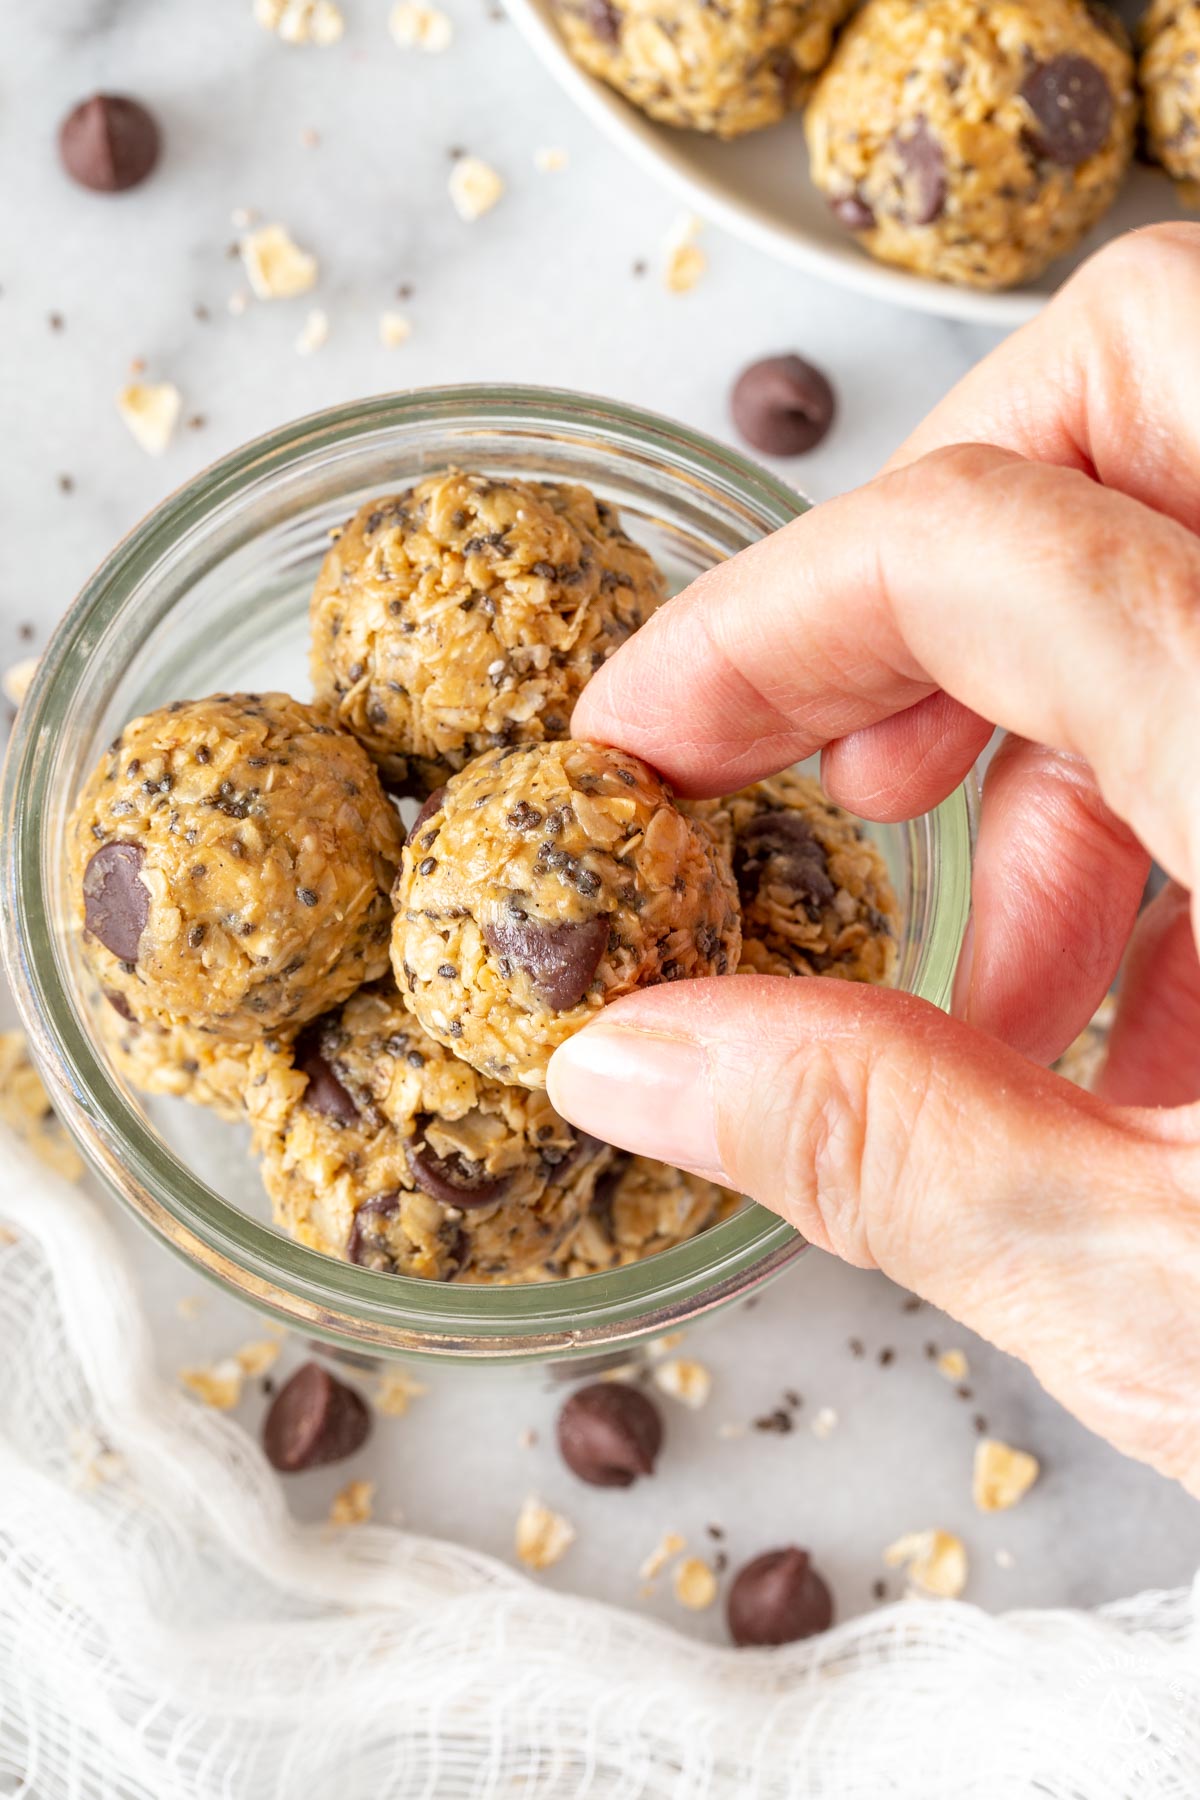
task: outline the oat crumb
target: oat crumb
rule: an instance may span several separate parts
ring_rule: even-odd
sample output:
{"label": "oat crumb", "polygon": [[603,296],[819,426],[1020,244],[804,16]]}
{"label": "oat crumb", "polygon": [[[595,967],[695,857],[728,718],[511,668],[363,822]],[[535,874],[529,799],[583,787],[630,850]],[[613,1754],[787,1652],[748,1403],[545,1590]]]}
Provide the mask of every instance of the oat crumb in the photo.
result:
{"label": "oat crumb", "polygon": [[906,1534],[884,1550],[883,1559],[888,1567],[905,1566],[911,1589],[929,1596],[951,1598],[959,1596],[966,1586],[968,1567],[966,1549],[961,1540],[949,1532],[937,1528]]}
{"label": "oat crumb", "polygon": [[344,18],[338,6],[331,0],[254,0],[253,13],[257,23],[290,45],[312,45],[319,48],[327,47],[339,41],[344,33]]}
{"label": "oat crumb", "polygon": [[576,1537],[575,1530],[567,1519],[546,1506],[535,1496],[530,1495],[525,1502],[516,1522],[515,1535],[516,1554],[524,1565],[536,1571],[549,1568],[560,1560]]}
{"label": "oat crumb", "polygon": [[308,313],[304,326],[296,338],[295,348],[299,355],[310,355],[323,347],[328,340],[330,332],[328,316],[322,309],[313,309]]}
{"label": "oat crumb", "polygon": [[538,1434],[532,1427],[527,1427],[520,1432],[517,1437],[517,1444],[520,1449],[527,1450],[533,1449],[538,1441]]}
{"label": "oat crumb", "polygon": [[318,279],[319,265],[316,257],[298,247],[284,226],[277,223],[265,225],[247,233],[239,241],[238,249],[252,290],[259,299],[291,298],[310,290]]}
{"label": "oat crumb", "polygon": [[560,172],[568,166],[569,159],[568,154],[564,149],[552,146],[541,146],[534,150],[533,161],[535,169],[542,173],[553,173]]}
{"label": "oat crumb", "polygon": [[712,1378],[708,1368],[697,1361],[679,1358],[672,1358],[659,1364],[654,1370],[654,1381],[662,1392],[695,1410],[702,1408],[706,1403],[711,1392]]}
{"label": "oat crumb", "polygon": [[682,1330],[675,1330],[651,1341],[646,1352],[652,1360],[659,1361],[675,1353],[683,1343],[686,1333]]}
{"label": "oat crumb", "polygon": [[171,440],[179,417],[182,401],[179,389],[170,383],[149,384],[135,381],[125,386],[118,395],[117,404],[119,413],[140,447],[148,454],[157,456],[165,452]]}
{"label": "oat crumb", "polygon": [[234,1353],[234,1360],[244,1376],[252,1378],[263,1375],[277,1361],[281,1347],[278,1340],[266,1339],[247,1343]]}
{"label": "oat crumb", "polygon": [[76,1491],[90,1491],[104,1484],[119,1479],[125,1472],[125,1460],[90,1429],[78,1428],[71,1432],[67,1443],[71,1458],[70,1484]]}
{"label": "oat crumb", "polygon": [[344,1527],[368,1522],[372,1518],[375,1490],[375,1483],[364,1478],[351,1481],[339,1491],[332,1502],[328,1517],[331,1526]]}
{"label": "oat crumb", "polygon": [[936,1365],[939,1373],[947,1380],[956,1383],[960,1383],[966,1380],[969,1374],[969,1365],[965,1353],[960,1349],[948,1349],[936,1357]]}
{"label": "oat crumb", "polygon": [[232,1411],[238,1404],[243,1392],[244,1372],[236,1358],[226,1358],[210,1366],[194,1366],[179,1370],[179,1380],[185,1388],[206,1405],[220,1411]]}
{"label": "oat crumb", "polygon": [[245,290],[239,289],[231,293],[227,302],[227,310],[231,316],[240,316],[246,312],[249,302],[249,296]]}
{"label": "oat crumb", "polygon": [[810,1429],[813,1435],[821,1440],[825,1440],[832,1436],[839,1422],[839,1416],[834,1408],[826,1406],[819,1409],[810,1422]]}
{"label": "oat crumb", "polygon": [[375,1410],[381,1414],[391,1417],[401,1417],[406,1414],[413,1400],[428,1393],[426,1385],[416,1380],[403,1369],[386,1370],[381,1376],[373,1398]]}
{"label": "oat crumb", "polygon": [[0,682],[5,696],[13,706],[19,708],[27,694],[40,659],[35,655],[17,661],[5,670]]}
{"label": "oat crumb", "polygon": [[176,1311],[179,1317],[187,1321],[192,1321],[199,1317],[207,1302],[208,1296],[201,1294],[192,1294],[179,1297],[176,1303]]}
{"label": "oat crumb", "polygon": [[451,18],[439,8],[422,0],[398,0],[389,13],[388,28],[394,43],[402,50],[416,49],[429,54],[443,53],[449,49],[453,41],[454,32]]}
{"label": "oat crumb", "polygon": [[465,155],[455,161],[449,179],[449,192],[452,203],[460,218],[465,222],[474,222],[495,206],[504,193],[504,182],[498,173],[486,163],[474,156]]}
{"label": "oat crumb", "polygon": [[695,287],[706,271],[707,257],[696,241],[703,226],[702,221],[693,215],[683,215],[669,233],[664,245],[664,282],[668,291],[677,294],[686,293]]}
{"label": "oat crumb", "polygon": [[408,341],[412,333],[412,324],[405,315],[397,311],[387,310],[379,315],[379,338],[384,347],[389,349],[396,348]]}
{"label": "oat crumb", "polygon": [[744,1423],[736,1421],[725,1421],[718,1425],[716,1435],[720,1438],[726,1440],[734,1440],[739,1439],[747,1435],[747,1427]]}
{"label": "oat crumb", "polygon": [[1017,1504],[1037,1479],[1040,1469],[1038,1459],[1028,1452],[1015,1449],[996,1439],[984,1438],[976,1446],[974,1459],[972,1492],[975,1505],[983,1512],[1006,1510]]}
{"label": "oat crumb", "polygon": [[1016,1559],[1013,1553],[1008,1549],[1001,1547],[994,1552],[994,1559],[997,1566],[1006,1571],[1015,1567]]}
{"label": "oat crumb", "polygon": [[660,1543],[648,1554],[639,1567],[638,1574],[643,1582],[652,1583],[671,1560],[686,1548],[686,1538],[677,1532],[672,1531],[666,1533]]}
{"label": "oat crumb", "polygon": [[673,1584],[675,1595],[680,1604],[689,1610],[699,1611],[710,1607],[717,1597],[718,1587],[717,1577],[709,1564],[699,1557],[688,1557],[678,1564],[673,1575]]}

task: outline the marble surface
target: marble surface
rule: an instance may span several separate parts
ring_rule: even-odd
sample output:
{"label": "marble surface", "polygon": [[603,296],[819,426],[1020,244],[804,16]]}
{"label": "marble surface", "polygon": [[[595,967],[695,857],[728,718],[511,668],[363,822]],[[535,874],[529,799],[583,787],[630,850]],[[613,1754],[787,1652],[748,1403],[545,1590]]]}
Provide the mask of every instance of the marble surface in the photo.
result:
{"label": "marble surface", "polygon": [[[992,340],[988,333],[886,309],[799,277],[712,230],[703,235],[709,271],[690,295],[669,295],[661,279],[662,246],[678,208],[597,138],[485,0],[446,0],[457,38],[444,57],[402,55],[388,39],[384,0],[346,0],[346,39],[331,50],[285,48],[255,25],[246,0],[183,8],[142,0],[64,0],[12,14],[0,87],[0,156],[21,174],[0,192],[0,321],[3,327],[4,529],[0,536],[0,663],[37,649],[89,570],[149,506],[212,458],[291,415],[385,388],[477,379],[549,382],[630,398],[724,437],[729,380],[750,357],[795,348],[827,367],[842,398],[839,425],[820,452],[782,472],[819,499],[860,481]],[[287,1492],[299,1513],[318,1518],[350,1471],[377,1481],[377,1512],[511,1558],[513,1518],[531,1490],[571,1516],[579,1538],[546,1582],[649,1608],[697,1635],[720,1636],[720,1612],[682,1613],[666,1584],[640,1597],[636,1565],[667,1529],[711,1554],[714,1522],[733,1561],[788,1539],[811,1545],[846,1616],[874,1604],[882,1548],[902,1532],[936,1524],[962,1533],[972,1557],[968,1596],[986,1606],[1082,1604],[1187,1579],[1200,1558],[1200,1512],[1172,1485],[1116,1456],[1070,1421],[1019,1367],[890,1287],[811,1252],[762,1298],[695,1331],[685,1348],[713,1369],[712,1400],[696,1413],[667,1400],[669,1446],[659,1477],[626,1493],[584,1489],[558,1464],[550,1438],[561,1389],[540,1372],[436,1370],[404,1419],[383,1419],[356,1466],[293,1478]],[[107,200],[70,187],[54,159],[54,127],[65,108],[96,87],[136,93],[160,114],[167,146],[161,169],[142,192]],[[118,1219],[157,1329],[165,1375],[261,1335],[244,1307],[209,1290],[126,1220]],[[227,307],[245,283],[229,249],[239,208],[287,225],[322,261],[318,291],[299,301]],[[976,1416],[1044,1461],[1043,1479],[1016,1512],[983,1518],[968,1492]],[[146,457],[118,417],[113,400],[134,362],[181,387],[186,425],[161,461]],[[492,214],[469,226],[452,211],[446,186],[454,147],[480,154],[504,175],[508,192]],[[721,1434],[773,1409],[786,1388],[804,1396],[792,1433]],[[926,1343],[967,1350],[970,1398],[961,1398],[925,1354]],[[393,351],[378,342],[378,313],[393,306],[412,319],[411,340]],[[294,343],[313,305],[329,314],[329,343],[303,358]],[[543,146],[567,152],[567,168],[542,174],[533,159]],[[822,1406],[837,1410],[837,1429],[821,1440],[809,1425]],[[265,1403],[252,1383],[240,1413],[252,1428]]]}

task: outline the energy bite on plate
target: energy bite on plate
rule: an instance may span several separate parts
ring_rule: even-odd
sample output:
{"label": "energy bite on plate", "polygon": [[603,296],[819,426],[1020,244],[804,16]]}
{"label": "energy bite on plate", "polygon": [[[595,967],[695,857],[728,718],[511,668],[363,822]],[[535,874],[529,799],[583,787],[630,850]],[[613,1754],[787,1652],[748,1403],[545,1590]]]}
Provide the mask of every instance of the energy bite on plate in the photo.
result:
{"label": "energy bite on plate", "polygon": [[1144,104],[1144,126],[1147,149],[1176,183],[1182,203],[1200,209],[1200,0],[1153,0],[1140,26],[1141,53],[1139,72]]}
{"label": "energy bite on plate", "polygon": [[70,877],[79,908],[85,955],[100,987],[142,1022],[188,1025],[229,1038],[252,1039],[313,1017],[386,969],[391,917],[389,890],[401,849],[402,829],[364,750],[351,736],[332,727],[325,712],[279,693],[222,695],[177,703],[131,722],[106,752],[79,796],[69,830]]}
{"label": "energy bite on plate", "polygon": [[678,978],[729,973],[736,967],[740,941],[737,892],[721,834],[703,818],[685,816],[660,778],[635,756],[590,744],[569,741],[490,752],[478,758],[427,802],[409,836],[394,894],[393,967],[406,1003],[436,1039],[495,1080],[541,1088],[552,1051],[606,1003],[639,987]]}
{"label": "energy bite on plate", "polygon": [[874,256],[925,275],[987,290],[1029,280],[1078,241],[1112,202],[1132,156],[1136,115],[1133,63],[1122,26],[1097,0],[869,0],[848,26],[814,91],[805,117],[812,178],[838,216]]}
{"label": "energy bite on plate", "polygon": [[813,76],[828,59],[836,29],[852,8],[852,0],[732,0],[718,7],[695,0],[557,0],[561,31],[575,60],[657,121],[732,138],[777,122],[803,100]]}
{"label": "energy bite on plate", "polygon": [[544,1095],[488,1081],[429,1037],[404,1006],[390,981],[365,988],[303,1031],[292,1052],[269,1070],[263,1086],[248,1091],[248,1106],[276,1223],[303,1244],[366,1267],[432,1279],[495,1278],[550,1259],[585,1212],[610,1151],[560,1119]]}
{"label": "energy bite on plate", "polygon": [[451,470],[394,496],[368,501],[350,521],[326,556],[311,602],[312,672],[317,698],[335,707],[339,722],[364,744],[394,789],[423,796],[485,748],[566,736],[573,704],[593,672],[665,598],[664,580],[648,553],[626,535],[614,510],[582,486],[509,479]]}
{"label": "energy bite on plate", "polygon": [[894,978],[900,912],[884,858],[857,822],[826,798],[817,780],[787,770],[722,801],[701,804],[715,809],[732,839],[732,862],[741,900],[743,937],[739,970],[778,975],[831,975],[851,980],[884,983]]}

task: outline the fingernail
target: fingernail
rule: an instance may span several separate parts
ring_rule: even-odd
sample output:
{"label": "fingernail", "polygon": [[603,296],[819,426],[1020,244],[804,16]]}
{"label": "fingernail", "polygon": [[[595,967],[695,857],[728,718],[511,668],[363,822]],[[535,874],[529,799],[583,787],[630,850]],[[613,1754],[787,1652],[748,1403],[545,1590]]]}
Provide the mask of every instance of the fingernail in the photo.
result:
{"label": "fingernail", "polygon": [[591,1133],[628,1150],[725,1181],[717,1139],[711,1077],[706,1050],[686,1038],[615,1027],[599,1021],[568,1040],[553,1054],[548,1073],[549,1098],[558,1111]]}
{"label": "fingernail", "polygon": [[973,912],[969,917],[965,928],[954,980],[951,1008],[952,1015],[961,1020],[967,1020],[969,1011],[971,983],[973,970],[975,929]]}

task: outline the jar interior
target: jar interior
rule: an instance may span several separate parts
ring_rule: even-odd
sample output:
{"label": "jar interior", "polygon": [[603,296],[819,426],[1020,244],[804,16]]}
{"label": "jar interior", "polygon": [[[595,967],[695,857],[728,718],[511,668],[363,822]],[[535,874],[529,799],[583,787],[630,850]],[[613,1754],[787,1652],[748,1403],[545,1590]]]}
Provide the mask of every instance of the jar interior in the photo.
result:
{"label": "jar interior", "polygon": [[[21,873],[28,915],[31,876],[40,875],[44,922],[61,992],[41,981],[50,1052],[71,1070],[72,1103],[108,1149],[111,1175],[178,1197],[193,1222],[183,1237],[168,1228],[160,1205],[140,1205],[187,1254],[196,1255],[194,1227],[208,1223],[244,1274],[235,1215],[243,1217],[268,1290],[277,1274],[314,1332],[345,1337],[349,1301],[358,1320],[386,1321],[390,1311],[422,1312],[421,1281],[348,1267],[290,1243],[273,1229],[245,1133],[177,1100],[144,1098],[120,1088],[97,1041],[73,898],[66,890],[63,844],[73,798],[100,753],[130,718],[164,703],[220,690],[277,688],[307,697],[307,603],[330,534],[360,503],[451,465],[585,483],[619,509],[625,526],[662,566],[672,592],[803,508],[803,502],[763,476],[763,491],[746,499],[743,479],[697,471],[694,454],[625,430],[618,448],[591,420],[575,429],[403,416],[401,406],[382,424],[350,435],[314,432],[311,446],[297,427],[286,455],[243,453],[212,472],[202,506],[187,507],[188,491],[126,542],[102,572],[122,603],[92,612],[51,646],[53,693],[62,713],[32,752],[30,807],[36,804],[40,870]],[[960,791],[933,814],[903,824],[867,826],[887,862],[902,910],[897,985],[945,1005],[965,915],[970,841],[969,802]],[[606,1319],[659,1300],[677,1276],[692,1293],[708,1267],[713,1295],[753,1251],[765,1271],[789,1259],[799,1244],[777,1220],[751,1208],[680,1248],[613,1274],[474,1295],[487,1314],[481,1327],[465,1298],[448,1304],[460,1316],[466,1352],[475,1329],[498,1334],[551,1312],[572,1340],[571,1308],[547,1289],[594,1290]],[[277,1309],[279,1295],[238,1277],[236,1286]],[[434,1308],[445,1332],[446,1288]],[[132,1155],[131,1121],[144,1137]]]}

